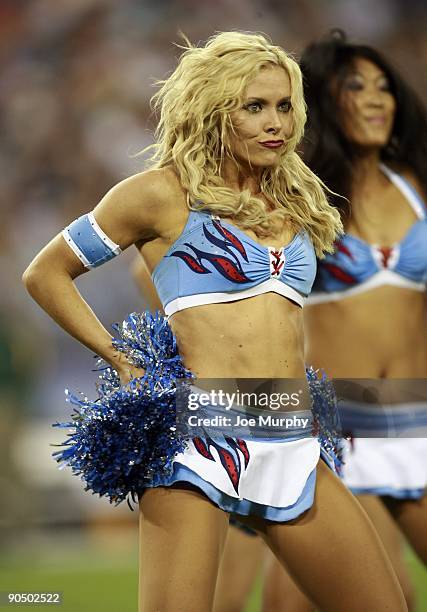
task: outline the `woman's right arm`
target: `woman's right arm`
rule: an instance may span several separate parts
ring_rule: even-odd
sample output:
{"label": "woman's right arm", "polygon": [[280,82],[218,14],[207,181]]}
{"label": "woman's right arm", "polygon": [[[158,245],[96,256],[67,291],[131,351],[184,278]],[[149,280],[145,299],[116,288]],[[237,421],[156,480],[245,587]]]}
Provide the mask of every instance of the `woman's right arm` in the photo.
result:
{"label": "woman's right arm", "polygon": [[[135,371],[135,367],[130,365],[123,354],[114,349],[111,336],[79,293],[73,280],[89,270],[66,242],[62,234],[58,234],[33,260],[23,275],[23,281],[28,291],[33,298],[63,329],[113,366],[119,372],[122,382],[127,382]],[[152,171],[133,176],[112,188],[92,211],[94,219],[106,236],[123,250],[133,243],[150,241],[161,234],[162,213],[166,205],[159,194],[165,193],[164,177],[161,171]],[[162,190],[158,187],[163,181]]]}

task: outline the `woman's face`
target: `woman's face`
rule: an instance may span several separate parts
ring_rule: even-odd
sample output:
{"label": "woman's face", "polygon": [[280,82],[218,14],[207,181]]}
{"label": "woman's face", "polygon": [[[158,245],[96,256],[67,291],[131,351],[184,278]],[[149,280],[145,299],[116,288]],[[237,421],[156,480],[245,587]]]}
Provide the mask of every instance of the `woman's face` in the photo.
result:
{"label": "woman's face", "polygon": [[390,90],[387,77],[379,67],[367,59],[361,58],[355,58],[353,67],[344,79],[339,96],[338,102],[342,112],[342,126],[346,137],[351,143],[360,147],[373,148],[383,148],[389,141],[391,136],[396,108],[396,102]]}
{"label": "woman's face", "polygon": [[279,66],[270,65],[261,69],[255,78],[250,82],[244,95],[243,103],[240,109],[231,113],[231,121],[234,129],[229,134],[229,147],[233,155],[241,164],[256,168],[270,167],[278,163],[285,143],[291,134],[293,121],[292,116],[290,79],[287,72]]}

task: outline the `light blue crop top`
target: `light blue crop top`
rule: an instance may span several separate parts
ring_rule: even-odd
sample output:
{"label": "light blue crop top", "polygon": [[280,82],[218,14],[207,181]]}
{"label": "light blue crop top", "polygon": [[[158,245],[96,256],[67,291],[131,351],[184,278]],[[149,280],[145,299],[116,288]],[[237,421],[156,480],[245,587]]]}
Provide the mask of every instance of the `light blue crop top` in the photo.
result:
{"label": "light blue crop top", "polygon": [[367,243],[361,239],[346,233],[337,243],[335,252],[326,256],[318,265],[318,271],[313,290],[309,300],[310,304],[335,301],[384,285],[391,285],[425,292],[427,281],[427,222],[425,205],[416,190],[401,176],[382,165],[381,169],[403,194],[414,210],[418,218],[400,242],[388,247]]}
{"label": "light blue crop top", "polygon": [[166,314],[169,316],[180,310],[205,304],[235,301],[268,292],[273,292],[283,295],[301,307],[310,291],[316,274],[316,259],[313,246],[306,232],[299,232],[288,245],[278,249],[261,245],[242,230],[204,211],[190,211],[189,217],[182,233],[153,271],[152,278]]}

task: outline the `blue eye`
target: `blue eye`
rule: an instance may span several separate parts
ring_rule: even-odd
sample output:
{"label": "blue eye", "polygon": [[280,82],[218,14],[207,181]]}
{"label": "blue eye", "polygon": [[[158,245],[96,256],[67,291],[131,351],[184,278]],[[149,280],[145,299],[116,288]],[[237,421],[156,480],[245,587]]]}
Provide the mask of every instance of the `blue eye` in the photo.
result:
{"label": "blue eye", "polygon": [[279,107],[280,111],[286,113],[290,111],[292,107],[290,100],[285,102],[279,105]]}
{"label": "blue eye", "polygon": [[262,108],[260,103],[258,102],[251,102],[253,103],[246,104],[243,108],[248,111],[252,113],[255,113],[260,111],[261,109]]}

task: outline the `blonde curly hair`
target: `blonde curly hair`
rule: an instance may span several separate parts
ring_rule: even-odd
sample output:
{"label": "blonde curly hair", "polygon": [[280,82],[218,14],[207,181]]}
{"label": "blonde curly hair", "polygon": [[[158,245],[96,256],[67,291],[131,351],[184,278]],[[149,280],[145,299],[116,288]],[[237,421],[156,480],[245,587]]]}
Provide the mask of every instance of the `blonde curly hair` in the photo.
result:
{"label": "blonde curly hair", "polygon": [[[328,203],[325,185],[303,162],[295,150],[303,135],[306,116],[301,73],[297,63],[279,47],[274,45],[262,33],[220,32],[213,36],[201,47],[194,46],[187,40],[177,67],[170,77],[157,83],[161,89],[152,97],[152,103],[159,116],[154,153],[150,159],[151,167],[160,168],[172,165],[180,177],[182,185],[187,192],[189,208],[195,210],[207,209],[220,216],[230,218],[243,229],[251,229],[259,236],[271,235],[286,222],[297,231],[306,230],[319,257],[332,250],[337,233],[343,232],[339,212]],[[232,128],[230,114],[241,107],[245,91],[249,83],[262,68],[270,65],[281,66],[290,77],[293,127],[277,166],[265,168],[262,174],[260,187],[267,200],[272,204],[274,210],[269,210],[265,201],[246,190],[238,193],[227,187],[222,177],[222,163],[230,154],[227,144]]]}

